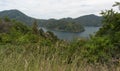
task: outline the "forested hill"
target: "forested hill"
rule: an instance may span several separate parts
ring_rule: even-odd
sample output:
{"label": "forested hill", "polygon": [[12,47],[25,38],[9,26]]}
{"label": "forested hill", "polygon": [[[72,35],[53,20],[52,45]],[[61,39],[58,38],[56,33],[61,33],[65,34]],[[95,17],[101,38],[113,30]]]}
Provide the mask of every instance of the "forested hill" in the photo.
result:
{"label": "forested hill", "polygon": [[[74,18],[63,18],[58,21],[62,21],[61,20],[72,22],[71,21],[77,22],[77,23],[82,25],[85,26],[100,26],[101,24],[101,20],[102,18],[98,16],[91,14],[92,15],[87,15],[76,18],[72,19]],[[28,24],[29,25],[31,25],[33,21],[35,18],[30,17],[18,10],[14,9],[13,10],[9,10],[1,11],[0,13],[0,17],[4,17],[8,16],[9,18],[18,20]],[[52,20],[51,19],[47,20],[41,19],[37,19],[37,20],[40,25],[41,26],[42,26],[48,22]],[[54,24],[54,20],[52,23]]]}
{"label": "forested hill", "polygon": [[44,27],[46,27],[48,29],[56,30],[57,31],[70,32],[83,32],[85,30],[83,26],[82,25],[78,23],[73,21],[68,21],[60,20],[50,19],[52,20],[48,20],[44,25]]}
{"label": "forested hill", "polygon": [[13,19],[29,24],[27,25],[31,25],[34,19],[34,18],[28,16],[18,10],[6,10],[1,12],[0,13],[0,17],[4,18],[5,17],[10,17],[8,18]]}
{"label": "forested hill", "polygon": [[80,23],[84,26],[101,26],[102,17],[94,15],[95,14],[89,14],[91,15],[87,15],[79,17],[75,19],[74,20],[79,23]]}
{"label": "forested hill", "polygon": [[79,23],[84,26],[101,26],[102,25],[101,22],[102,24],[101,20],[102,22],[102,17],[94,15],[95,14],[89,14],[91,15],[86,15],[76,18],[72,18],[68,17],[70,18],[64,18],[60,20],[62,20],[71,22],[72,21],[77,22],[75,23]]}
{"label": "forested hill", "polygon": [[[84,30],[84,26],[101,26],[101,20],[102,18],[98,16],[94,15],[88,15],[84,16],[76,18],[63,18],[58,20],[56,19],[51,19],[47,20],[43,19],[36,19],[38,24],[39,24],[39,26],[54,30],[60,31],[71,32],[83,32]],[[32,25],[33,22],[35,18],[30,17],[18,10],[14,9],[15,10],[9,10],[1,11],[0,14],[0,18],[9,17],[10,19],[14,19],[22,22],[27,24],[28,25]]]}

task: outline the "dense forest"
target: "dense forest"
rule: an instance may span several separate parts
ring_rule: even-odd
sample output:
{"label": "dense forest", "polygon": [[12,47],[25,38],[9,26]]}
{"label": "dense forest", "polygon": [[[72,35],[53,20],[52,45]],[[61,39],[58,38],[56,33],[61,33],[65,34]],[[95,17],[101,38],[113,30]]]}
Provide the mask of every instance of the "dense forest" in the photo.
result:
{"label": "dense forest", "polygon": [[[103,19],[102,26],[98,32],[93,36],[90,37],[90,39],[84,39],[82,38],[68,42],[63,40],[59,40],[51,31],[45,32],[41,29],[39,31],[37,20],[33,20],[32,26],[29,26],[24,23],[15,20],[9,19],[11,18],[5,17],[0,19],[0,71],[120,71],[120,13],[116,12],[113,9],[104,11],[101,12]],[[117,3],[113,6],[120,6],[120,2],[115,2]]]}

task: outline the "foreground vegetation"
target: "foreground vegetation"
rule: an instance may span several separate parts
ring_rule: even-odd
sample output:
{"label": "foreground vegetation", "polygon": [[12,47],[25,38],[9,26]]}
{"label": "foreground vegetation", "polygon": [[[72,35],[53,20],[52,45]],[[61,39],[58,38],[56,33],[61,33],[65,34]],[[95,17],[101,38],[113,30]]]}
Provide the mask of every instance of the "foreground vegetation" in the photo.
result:
{"label": "foreground vegetation", "polygon": [[41,30],[38,30],[38,26],[36,21],[34,21],[32,27],[24,25],[23,23],[8,19],[7,17],[3,19],[0,19],[0,71],[120,71],[120,13],[116,12],[113,11],[113,10],[109,10],[102,13],[104,19],[103,22],[103,27],[97,32],[95,36],[90,36],[92,37],[88,40],[89,39],[82,39],[74,40],[70,42],[65,41],[57,39],[57,37],[53,35],[54,34],[50,32],[46,32],[46,33]]}
{"label": "foreground vegetation", "polygon": [[[70,47],[70,44],[67,48],[66,46],[68,45],[61,42],[57,42],[54,46],[52,44],[51,47],[46,45],[43,46],[43,44],[35,44],[19,45],[13,45],[9,44],[5,45],[1,45],[0,51],[0,70],[3,71],[100,71],[119,71],[120,69],[119,65],[115,65],[114,63],[109,63],[108,65],[104,63],[103,64],[99,63],[91,64],[87,62],[85,61],[87,60],[82,60],[81,57],[80,52],[80,48],[75,47],[77,48],[77,49]],[[92,55],[91,59],[93,57]],[[71,46],[73,46],[72,44]]]}

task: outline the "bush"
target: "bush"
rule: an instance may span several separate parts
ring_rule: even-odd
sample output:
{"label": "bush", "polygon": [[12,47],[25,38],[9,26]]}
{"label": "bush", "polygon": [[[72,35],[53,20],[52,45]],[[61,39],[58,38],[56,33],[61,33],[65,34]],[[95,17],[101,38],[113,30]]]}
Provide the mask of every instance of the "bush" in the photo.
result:
{"label": "bush", "polygon": [[8,17],[4,17],[4,21],[7,22],[11,22],[11,21]]}
{"label": "bush", "polygon": [[95,37],[91,38],[87,44],[85,44],[85,46],[83,50],[81,50],[83,58],[86,58],[88,62],[96,63],[99,62],[103,62],[101,63],[107,62],[111,59],[109,58],[112,58],[112,55],[114,51],[114,47],[113,44],[112,44],[110,39],[106,36],[107,37]]}

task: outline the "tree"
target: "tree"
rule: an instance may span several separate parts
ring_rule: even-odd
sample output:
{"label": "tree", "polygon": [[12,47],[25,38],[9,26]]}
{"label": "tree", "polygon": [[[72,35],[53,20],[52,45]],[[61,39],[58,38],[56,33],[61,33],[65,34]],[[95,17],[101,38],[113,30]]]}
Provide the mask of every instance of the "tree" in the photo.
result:
{"label": "tree", "polygon": [[97,35],[102,36],[100,35],[104,36],[102,35],[107,35],[111,34],[111,35],[115,32],[112,32],[115,27],[117,20],[117,13],[113,11],[113,9],[110,10],[102,11],[102,13],[101,13],[103,17],[103,24],[102,22],[103,25],[101,29],[100,27],[100,29],[97,33]]}
{"label": "tree", "polygon": [[120,2],[115,2],[115,5],[114,3],[113,7],[118,6],[120,11]]}
{"label": "tree", "polygon": [[35,34],[39,34],[38,25],[36,20],[34,20],[32,27],[32,33]]}
{"label": "tree", "polygon": [[42,30],[44,29],[40,29],[39,32],[40,36],[44,37],[45,35],[44,31]]}
{"label": "tree", "polygon": [[[97,32],[96,36],[108,36],[114,46],[116,47],[120,47],[120,43],[119,45],[120,41],[119,37],[120,33],[120,13],[116,12],[111,9],[111,10],[104,11],[102,12],[103,18],[103,24],[102,28],[99,28],[101,29]],[[116,6],[120,4],[120,3],[116,2],[116,4],[112,6]],[[120,49],[120,48],[119,48],[119,49]]]}

